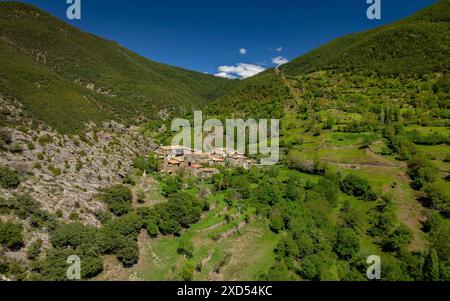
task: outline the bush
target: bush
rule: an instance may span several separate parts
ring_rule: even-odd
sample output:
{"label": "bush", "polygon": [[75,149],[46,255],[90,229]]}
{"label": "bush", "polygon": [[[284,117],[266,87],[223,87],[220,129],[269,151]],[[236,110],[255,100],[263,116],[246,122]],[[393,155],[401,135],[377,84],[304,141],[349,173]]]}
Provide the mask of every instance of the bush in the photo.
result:
{"label": "bush", "polygon": [[12,142],[12,139],[11,132],[5,128],[1,128],[0,131],[0,150],[6,150],[8,145]]}
{"label": "bush", "polygon": [[348,174],[341,182],[340,186],[342,191],[347,194],[369,201],[373,201],[377,199],[377,194],[372,191],[371,187],[368,182],[368,181],[354,174]]}
{"label": "bush", "polygon": [[408,227],[404,225],[401,225],[390,234],[383,242],[383,248],[385,251],[392,252],[398,252],[407,247],[411,242],[413,237]]}
{"label": "bush", "polygon": [[103,270],[103,261],[101,257],[95,254],[91,254],[93,255],[82,255],[80,259],[81,259],[81,275],[82,279],[89,279],[94,277],[100,274]]}
{"label": "bush", "polygon": [[168,176],[161,184],[162,194],[167,197],[168,196],[177,192],[181,189],[181,184],[182,184],[179,178],[174,176]]}
{"label": "bush", "polygon": [[359,250],[360,246],[358,237],[354,230],[347,228],[341,228],[337,233],[336,242],[334,248],[335,253],[342,259],[347,260],[352,258]]}
{"label": "bush", "polygon": [[398,154],[400,160],[410,160],[412,156],[416,153],[416,149],[413,143],[408,138],[408,137],[401,135],[395,135],[389,142],[389,147],[394,153]]}
{"label": "bush", "polygon": [[193,264],[188,262],[183,267],[179,275],[179,278],[184,281],[191,281],[193,280],[195,268]]}
{"label": "bush", "polygon": [[432,163],[432,162],[427,159],[421,154],[417,154],[412,158],[408,164],[408,174],[413,181],[413,185],[412,183],[413,188],[419,190],[423,188],[426,184],[434,182],[437,178],[438,172],[436,168]]}
{"label": "bush", "polygon": [[177,253],[180,255],[183,255],[187,257],[187,258],[191,258],[193,257],[194,249],[192,242],[189,240],[184,239],[179,242],[179,245],[177,249]]}
{"label": "bush", "polygon": [[131,208],[131,203],[133,196],[131,190],[127,187],[123,185],[116,185],[106,190],[104,194],[104,199],[107,204],[110,211],[117,216],[121,216],[128,213]]}
{"label": "bush", "polygon": [[142,156],[135,158],[133,162],[133,167],[142,171],[151,172],[156,172],[160,170],[161,165],[159,157],[155,154],[151,154],[146,158]]}
{"label": "bush", "polygon": [[42,243],[43,243],[41,239],[38,239],[32,243],[29,247],[27,251],[27,257],[29,260],[33,260],[37,258],[39,255],[41,251]]}
{"label": "bush", "polygon": [[84,244],[89,245],[95,245],[95,229],[84,225],[80,223],[76,222],[77,223],[64,224],[57,228],[51,235],[50,239],[54,247],[58,248],[73,247],[75,248]]}
{"label": "bush", "polygon": [[439,185],[433,183],[431,184],[427,184],[424,189],[425,195],[423,200],[426,206],[434,209],[440,211],[444,215],[450,218],[450,199],[445,192]]}
{"label": "bush", "polygon": [[137,243],[133,240],[128,238],[124,238],[122,242],[122,244],[121,248],[117,251],[116,255],[118,260],[122,263],[124,267],[130,267],[138,263],[139,259],[139,249]]}
{"label": "bush", "polygon": [[0,186],[6,189],[16,189],[20,184],[20,180],[17,172],[4,166],[0,166]]}
{"label": "bush", "polygon": [[112,219],[112,214],[110,212],[101,210],[98,210],[94,212],[94,213],[97,219],[103,224],[104,224],[110,220]]}
{"label": "bush", "polygon": [[21,224],[17,224],[10,222],[0,222],[0,243],[10,249],[15,250],[19,250],[23,245],[23,239],[22,232],[23,228]]}
{"label": "bush", "polygon": [[317,280],[319,275],[315,262],[308,257],[301,262],[300,269],[299,271],[302,278],[306,280]]}

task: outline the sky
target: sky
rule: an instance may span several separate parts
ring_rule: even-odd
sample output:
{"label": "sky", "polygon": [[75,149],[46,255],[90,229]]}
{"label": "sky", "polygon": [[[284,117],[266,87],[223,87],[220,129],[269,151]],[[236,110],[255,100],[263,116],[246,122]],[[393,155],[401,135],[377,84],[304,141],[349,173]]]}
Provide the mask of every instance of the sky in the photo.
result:
{"label": "sky", "polygon": [[369,6],[366,2],[371,0],[161,0],[81,0],[81,20],[68,20],[66,16],[67,0],[22,0],[38,7],[82,30],[116,42],[125,47],[151,60],[228,78],[247,78],[268,68],[275,67],[310,51],[317,47],[346,34],[363,31],[402,19],[438,0],[381,0],[381,20],[368,20],[366,13]]}

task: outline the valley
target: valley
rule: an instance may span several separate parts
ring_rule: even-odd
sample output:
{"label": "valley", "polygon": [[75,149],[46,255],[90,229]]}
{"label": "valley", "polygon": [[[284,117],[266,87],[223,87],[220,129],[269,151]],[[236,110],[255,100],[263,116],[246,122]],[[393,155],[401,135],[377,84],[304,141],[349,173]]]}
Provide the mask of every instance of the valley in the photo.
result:
{"label": "valley", "polygon": [[[450,0],[442,1],[397,23],[338,39],[275,69],[270,69],[244,80],[227,80],[149,61],[116,44],[82,32],[34,7],[18,3],[0,3],[0,240],[0,280],[66,280],[67,257],[74,254],[81,258],[81,280],[93,281],[118,280],[157,281],[163,280],[252,281],[366,281],[367,257],[377,254],[382,260],[382,281],[450,281],[450,50]],[[207,160],[170,155],[180,149],[170,143],[176,133],[170,132],[172,117],[191,119],[200,108],[206,118],[224,122],[227,118],[257,119],[272,118],[280,120],[280,160],[274,167],[255,164],[261,158],[251,153],[229,155],[239,163],[232,165],[218,153],[207,154]]]}

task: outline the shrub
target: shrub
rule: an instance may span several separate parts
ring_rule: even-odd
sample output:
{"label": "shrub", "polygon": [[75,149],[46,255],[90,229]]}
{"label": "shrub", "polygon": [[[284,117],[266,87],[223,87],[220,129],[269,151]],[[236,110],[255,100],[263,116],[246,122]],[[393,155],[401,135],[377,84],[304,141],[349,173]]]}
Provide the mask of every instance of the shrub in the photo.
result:
{"label": "shrub", "polygon": [[425,194],[424,198],[424,202],[426,206],[432,208],[441,212],[444,216],[450,217],[450,198],[446,194],[444,190],[438,185],[434,183],[430,184],[427,184],[424,189]]}
{"label": "shrub", "polygon": [[52,137],[48,134],[44,135],[43,135],[38,138],[38,143],[42,146],[44,146],[48,144],[52,143],[53,140]]}
{"label": "shrub", "polygon": [[0,150],[6,150],[8,145],[12,142],[12,139],[11,132],[5,128],[1,128],[0,131]]}
{"label": "shrub", "polygon": [[121,248],[117,251],[116,255],[118,260],[122,263],[124,267],[130,267],[138,263],[139,259],[139,249],[137,243],[133,240],[128,238],[124,238],[122,242],[122,244]]}
{"label": "shrub", "polygon": [[116,185],[106,190],[104,194],[104,199],[107,204],[110,211],[117,216],[121,216],[129,212],[131,208],[131,202],[133,197],[131,190],[127,187],[123,185]]}
{"label": "shrub", "polygon": [[20,184],[20,180],[17,172],[16,171],[4,166],[0,166],[0,186],[6,189],[13,189],[17,188]]}
{"label": "shrub", "polygon": [[17,143],[12,144],[9,148],[9,151],[12,153],[21,153],[23,152],[23,148],[21,144]]}
{"label": "shrub", "polygon": [[10,222],[0,222],[0,244],[2,244],[8,248],[14,250],[19,250],[23,245],[23,239],[22,232],[23,228],[21,224],[17,224]]}
{"label": "shrub", "polygon": [[57,248],[72,247],[76,247],[80,246],[84,244],[91,245],[95,245],[95,229],[84,225],[78,222],[67,224],[62,225],[55,230],[51,235],[50,239],[53,246]]}
{"label": "shrub", "polygon": [[42,243],[43,243],[41,239],[38,239],[32,243],[29,247],[27,251],[27,257],[29,260],[33,260],[37,258],[39,255],[41,251]]}
{"label": "shrub", "polygon": [[317,280],[319,274],[315,263],[316,262],[312,261],[309,257],[304,259],[301,263],[300,267],[300,271],[299,271],[302,278],[306,280]]}
{"label": "shrub", "polygon": [[167,197],[168,196],[171,194],[178,192],[181,188],[181,181],[178,177],[172,176],[168,176],[161,184],[162,194]]}
{"label": "shrub", "polygon": [[372,191],[371,187],[368,182],[368,181],[354,174],[348,174],[341,182],[341,190],[345,193],[365,200],[372,201],[377,199],[377,195]]}
{"label": "shrub", "polygon": [[383,247],[384,251],[397,252],[403,249],[408,246],[411,242],[413,237],[408,227],[404,225],[401,225],[390,234],[383,242]]}
{"label": "shrub", "polygon": [[436,181],[438,172],[435,166],[421,154],[417,154],[412,158],[408,164],[408,174],[413,181],[413,185],[412,183],[413,188],[419,190],[423,188],[427,184]]}
{"label": "shrub", "polygon": [[191,258],[193,257],[194,249],[192,242],[189,240],[184,239],[179,242],[179,245],[177,249],[177,253],[180,255],[183,255],[187,257],[187,258]]}
{"label": "shrub", "polygon": [[28,149],[30,150],[34,150],[35,148],[35,146],[33,142],[32,141],[28,141],[27,144]]}
{"label": "shrub", "polygon": [[358,237],[354,230],[347,228],[342,228],[338,230],[334,250],[338,256],[342,259],[347,260],[353,257],[359,250],[360,246]]}
{"label": "shrub", "polygon": [[97,219],[103,224],[104,224],[110,220],[112,219],[112,214],[110,212],[101,210],[98,210],[94,212],[94,213]]}
{"label": "shrub", "polygon": [[195,267],[192,263],[188,262],[183,266],[183,267],[179,275],[179,278],[184,281],[192,281],[194,276]]}
{"label": "shrub", "polygon": [[146,222],[146,228],[148,233],[150,237],[154,237],[158,236],[159,232],[159,228],[158,227],[157,222],[153,217]]}
{"label": "shrub", "polygon": [[416,149],[414,145],[406,136],[400,135],[395,135],[389,142],[389,148],[395,153],[399,155],[399,159],[404,160],[408,160],[416,153]]}

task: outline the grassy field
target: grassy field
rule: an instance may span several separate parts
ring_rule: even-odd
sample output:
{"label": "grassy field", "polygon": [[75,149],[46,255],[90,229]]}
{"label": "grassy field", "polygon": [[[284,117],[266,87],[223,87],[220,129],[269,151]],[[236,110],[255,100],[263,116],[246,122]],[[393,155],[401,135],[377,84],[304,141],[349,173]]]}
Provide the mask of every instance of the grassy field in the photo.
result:
{"label": "grassy field", "polygon": [[[200,222],[191,227],[178,237],[172,236],[160,237],[150,240],[144,248],[141,261],[136,268],[138,278],[145,280],[165,280],[170,279],[174,280],[181,279],[182,270],[187,266],[195,267],[194,280],[213,280],[217,279],[230,280],[257,280],[259,275],[267,272],[274,260],[273,250],[280,236],[271,232],[264,220],[253,220],[247,224],[242,220],[245,214],[252,215],[253,209],[249,208],[246,212],[239,213],[236,208],[228,208],[223,201],[223,195],[217,195],[209,199],[214,209],[204,215]],[[187,240],[193,243],[194,249],[192,258],[187,258],[178,254],[177,249],[181,241]],[[227,221],[226,215],[231,216],[231,221]]]}

